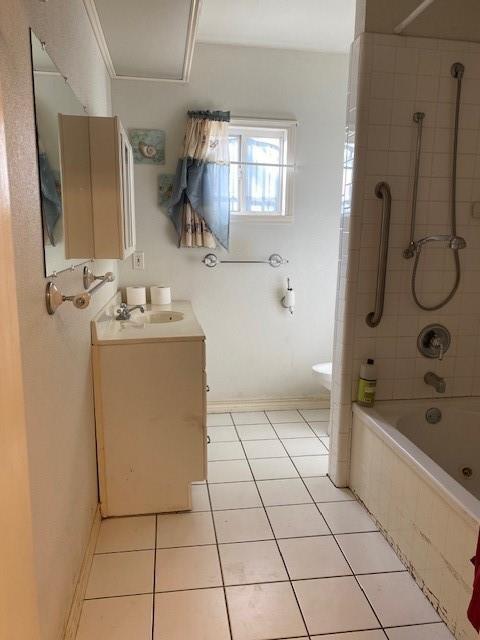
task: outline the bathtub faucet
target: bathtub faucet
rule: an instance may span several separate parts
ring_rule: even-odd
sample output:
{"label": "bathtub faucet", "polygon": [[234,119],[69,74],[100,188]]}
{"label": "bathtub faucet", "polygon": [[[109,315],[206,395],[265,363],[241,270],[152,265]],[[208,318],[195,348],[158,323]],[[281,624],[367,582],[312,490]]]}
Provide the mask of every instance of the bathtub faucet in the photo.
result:
{"label": "bathtub faucet", "polygon": [[444,379],[433,372],[427,372],[424,377],[425,384],[432,386],[438,393],[444,393],[446,389],[446,384]]}

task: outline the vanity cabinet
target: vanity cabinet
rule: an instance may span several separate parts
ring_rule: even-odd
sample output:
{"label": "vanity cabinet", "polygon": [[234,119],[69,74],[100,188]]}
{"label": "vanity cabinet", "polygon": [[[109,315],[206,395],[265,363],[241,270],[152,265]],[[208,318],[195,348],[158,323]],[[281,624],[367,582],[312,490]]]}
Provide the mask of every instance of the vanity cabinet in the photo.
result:
{"label": "vanity cabinet", "polygon": [[205,338],[126,341],[113,337],[110,344],[92,344],[94,382],[96,428],[101,510],[103,517],[187,510],[191,509],[191,482],[205,480],[207,471],[206,431]]}
{"label": "vanity cabinet", "polygon": [[64,115],[59,114],[60,156],[62,179],[62,200],[65,229],[65,252],[67,258],[87,258],[124,259],[135,251],[135,217],[132,149],[127,135],[118,117],[97,117]]}

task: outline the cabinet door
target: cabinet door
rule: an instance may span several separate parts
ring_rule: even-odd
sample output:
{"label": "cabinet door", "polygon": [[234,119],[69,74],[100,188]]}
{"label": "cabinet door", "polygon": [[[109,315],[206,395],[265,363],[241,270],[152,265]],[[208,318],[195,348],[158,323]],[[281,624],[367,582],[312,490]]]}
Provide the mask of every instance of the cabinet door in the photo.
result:
{"label": "cabinet door", "polygon": [[98,462],[102,515],[111,516],[184,510],[190,508],[190,482],[206,479],[204,411],[205,400],[203,366],[204,341],[172,341],[105,346],[92,346],[93,353]]}
{"label": "cabinet door", "polygon": [[133,155],[130,143],[126,133],[119,123],[119,145],[121,156],[121,174],[123,233],[123,247],[124,259],[132,254],[135,249],[136,242],[135,231],[135,214],[134,193],[133,170]]}
{"label": "cabinet door", "polygon": [[63,206],[65,213],[65,226],[67,257],[118,259],[124,259],[133,253],[135,246],[134,176],[133,155],[128,137],[117,117],[60,116]]}

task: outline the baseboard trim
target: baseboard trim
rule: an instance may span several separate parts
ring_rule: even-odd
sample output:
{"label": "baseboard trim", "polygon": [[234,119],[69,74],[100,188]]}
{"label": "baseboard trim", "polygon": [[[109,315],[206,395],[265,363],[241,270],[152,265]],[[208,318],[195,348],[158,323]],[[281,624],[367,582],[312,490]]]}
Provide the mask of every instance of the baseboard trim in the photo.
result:
{"label": "baseboard trim", "polygon": [[208,402],[207,409],[209,413],[219,413],[236,411],[274,410],[303,408],[304,409],[325,408],[329,408],[330,404],[330,399],[327,395],[314,397],[309,396],[304,397],[266,398],[240,399]]}
{"label": "baseboard trim", "polygon": [[75,640],[77,633],[79,623],[85,594],[89,577],[95,549],[99,533],[101,521],[100,505],[97,505],[92,525],[88,542],[83,559],[74,594],[67,622],[64,636],[64,640]]}

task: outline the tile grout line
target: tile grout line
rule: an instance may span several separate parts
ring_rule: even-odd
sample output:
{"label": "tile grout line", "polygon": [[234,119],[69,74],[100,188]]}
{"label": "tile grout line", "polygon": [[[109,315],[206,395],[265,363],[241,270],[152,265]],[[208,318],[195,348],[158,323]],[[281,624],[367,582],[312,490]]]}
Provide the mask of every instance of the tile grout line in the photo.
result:
{"label": "tile grout line", "polygon": [[[285,569],[289,578],[291,587],[293,593],[302,617],[303,622],[309,638],[311,637],[311,633],[309,629],[292,580],[285,560],[279,544],[273,527],[271,524],[267,509],[265,507],[265,511],[273,533],[277,547],[285,567]],[[313,501],[313,497],[308,489],[300,472],[291,458],[287,450],[288,457],[294,466],[303,484],[307,489],[308,493]],[[330,529],[323,516],[316,505],[315,500],[313,503],[319,512],[321,517],[325,522],[328,529]],[[265,414],[268,420],[270,421],[268,414]],[[311,430],[311,428],[307,421],[305,420],[309,427]],[[263,504],[263,499],[261,495],[260,496]],[[318,437],[316,433],[314,437]],[[301,414],[302,418],[305,417]],[[274,428],[272,423],[272,428]]]}
{"label": "tile grout line", "polygon": [[[311,498],[317,510],[324,521],[334,540],[340,552],[348,566],[356,583],[361,590],[371,610],[381,629],[383,630],[380,620],[375,611],[371,603],[359,582],[350,563],[346,557],[337,540],[330,526],[316,503],[310,490],[301,474],[299,472],[300,479]],[[292,587],[299,606],[300,607],[295,590],[292,582]],[[288,569],[286,574],[290,575]],[[308,628],[306,625],[307,630],[308,632]],[[279,550],[281,554],[280,548]],[[303,611],[302,616],[303,618]]]}
{"label": "tile grout line", "polygon": [[157,556],[157,543],[158,521],[158,516],[156,513],[155,518],[155,530],[154,547],[155,545],[154,554],[154,571],[153,582],[152,605],[152,635],[151,633],[152,640],[154,640],[155,630],[155,596],[156,582],[156,578],[157,562],[156,564]]}
{"label": "tile grout line", "polygon": [[[221,579],[228,624],[230,640],[233,640],[233,636],[227,594],[224,575],[222,562],[220,554],[216,524],[214,516],[210,491],[208,480],[208,472],[207,477],[206,485],[208,497],[210,508],[210,513],[214,532],[217,555],[221,576]],[[207,469],[208,467],[208,444],[207,446]],[[233,419],[230,413],[228,414],[233,423]]]}
{"label": "tile grout line", "polygon": [[[314,578],[299,578],[291,579],[287,572],[287,577],[282,579],[241,583],[225,585],[183,588],[162,590],[153,595],[160,595],[168,593],[178,593],[196,591],[202,591],[225,587],[233,587],[254,586],[260,584],[274,584],[290,582],[303,582],[315,580],[327,580],[344,577],[354,577],[354,574],[344,574],[332,575]],[[146,595],[152,595],[150,591],[146,592],[129,593],[114,595],[98,596],[84,599],[86,602],[100,600],[105,600],[123,598]],[[392,628],[418,626],[433,624],[440,624],[443,622],[425,622],[421,623],[408,623],[403,625],[387,626],[385,628]],[[258,542],[273,542],[277,540],[274,538],[271,539],[248,541],[232,543],[219,543],[219,545],[242,544],[254,544]],[[356,574],[359,575],[370,575],[402,573],[407,573],[406,569],[397,571],[379,572],[373,572],[366,574]],[[198,548],[196,547],[180,547],[180,549],[189,548]],[[221,565],[221,561],[219,559],[222,575],[223,571]],[[213,544],[204,546],[218,546]]]}
{"label": "tile grout line", "polygon": [[[371,602],[359,581],[348,559],[342,549],[336,537],[326,519],[323,515],[318,505],[315,501],[311,492],[303,477],[300,476],[303,484],[312,499],[314,504],[321,516],[325,522],[328,529],[333,537],[334,541],[348,566],[357,585],[363,594],[373,614],[379,625],[379,628],[385,633],[384,628]],[[329,477],[328,475],[325,477]]]}
{"label": "tile grout line", "polygon": [[[271,530],[276,547],[281,559],[287,576],[291,591],[294,597],[306,632],[310,639],[310,634],[303,611],[301,607],[290,576],[284,557],[282,553],[266,508],[264,502],[263,497],[258,487],[257,481],[254,475],[248,458],[246,459],[253,477],[256,489],[263,507],[264,512]],[[271,426],[273,427],[266,412],[264,413]],[[235,424],[235,429],[238,435],[237,429]],[[245,450],[242,443],[242,448]]]}
{"label": "tile grout line", "polygon": [[[329,453],[328,450],[324,453],[302,454],[294,456],[290,456],[289,454],[280,456],[250,456],[248,459],[251,460],[259,460],[284,459],[288,457],[293,459],[294,458],[309,458],[324,457],[328,457]],[[247,459],[246,457],[242,457],[238,458],[227,458],[211,459],[207,462],[227,462],[243,460]],[[233,444],[230,442],[213,442],[210,444]],[[247,441],[250,442],[266,442],[264,441]],[[280,439],[280,441],[284,447],[283,442]]]}

